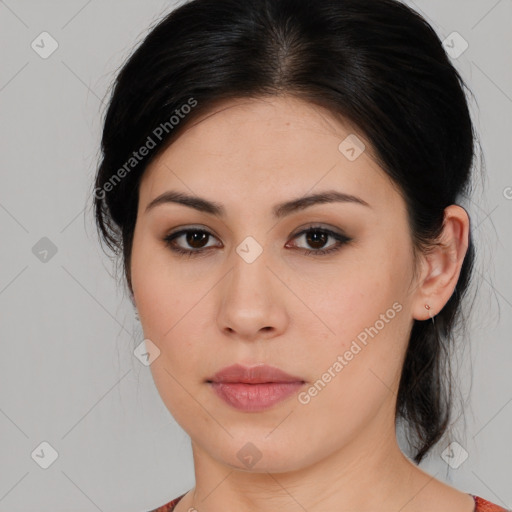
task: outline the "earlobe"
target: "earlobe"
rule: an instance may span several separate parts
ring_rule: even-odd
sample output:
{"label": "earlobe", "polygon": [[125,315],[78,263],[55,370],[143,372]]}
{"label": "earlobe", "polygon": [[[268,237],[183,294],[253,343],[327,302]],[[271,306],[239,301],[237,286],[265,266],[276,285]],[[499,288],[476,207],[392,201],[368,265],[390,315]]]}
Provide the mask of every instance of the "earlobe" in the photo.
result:
{"label": "earlobe", "polygon": [[454,292],[468,247],[469,239],[469,217],[465,210],[457,205],[450,205],[445,209],[443,231],[438,241],[424,257],[426,268],[425,276],[419,282],[413,307],[413,317],[418,320],[428,320],[440,312]]}
{"label": "earlobe", "polygon": [[436,313],[431,311],[432,307],[428,304],[423,305],[428,312],[430,318],[434,323],[434,317]]}

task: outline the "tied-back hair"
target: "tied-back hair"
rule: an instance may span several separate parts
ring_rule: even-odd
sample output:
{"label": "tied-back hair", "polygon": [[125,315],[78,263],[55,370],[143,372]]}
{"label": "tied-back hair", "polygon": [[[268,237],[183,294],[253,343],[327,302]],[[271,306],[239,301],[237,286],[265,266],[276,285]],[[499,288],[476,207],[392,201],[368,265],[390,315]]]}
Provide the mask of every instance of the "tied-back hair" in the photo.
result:
{"label": "tied-back hair", "polygon": [[[466,84],[450,61],[437,34],[424,18],[407,6],[394,0],[194,0],[179,6],[156,23],[121,68],[115,80],[105,117],[101,144],[102,156],[96,177],[93,198],[97,228],[103,242],[117,255],[122,254],[123,273],[131,293],[130,257],[137,213],[139,181],[147,165],[196,119],[228,100],[287,95],[324,108],[341,121],[346,120],[369,140],[375,160],[389,176],[406,203],[411,236],[416,256],[433,248],[439,241],[446,207],[457,202],[469,192],[475,137],[465,94]],[[446,431],[451,419],[452,385],[450,353],[474,261],[472,233],[455,291],[434,320],[414,321],[403,366],[396,404],[397,419],[407,420],[409,444],[414,452],[414,459],[418,464]],[[151,139],[153,148],[134,165],[126,166],[134,153]],[[112,178],[123,167],[122,180]]]}

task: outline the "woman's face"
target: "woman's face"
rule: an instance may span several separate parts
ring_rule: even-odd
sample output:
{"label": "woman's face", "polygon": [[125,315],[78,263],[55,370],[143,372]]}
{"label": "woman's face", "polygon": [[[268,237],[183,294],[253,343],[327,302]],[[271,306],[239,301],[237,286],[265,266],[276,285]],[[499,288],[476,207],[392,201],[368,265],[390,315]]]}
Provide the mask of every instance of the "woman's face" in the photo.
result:
{"label": "woman's face", "polygon": [[[363,152],[354,142],[352,129],[333,120],[325,111],[289,97],[233,101],[190,127],[148,167],[141,182],[131,265],[134,298],[150,353],[155,345],[161,353],[150,366],[158,391],[169,411],[190,436],[196,449],[227,466],[256,471],[282,472],[307,466],[343,448],[377,450],[394,435],[394,406],[405,351],[417,304],[413,274],[413,255],[404,200],[370,155],[370,146],[361,134],[355,134],[367,146]],[[294,384],[211,384],[213,375],[234,363],[249,367],[266,363],[296,377]],[[170,201],[162,201],[147,210],[154,198],[171,191],[217,204],[222,215]],[[276,212],[277,205],[333,192],[355,196],[361,201],[303,202],[301,207],[284,207]],[[172,249],[203,252],[183,255]],[[182,233],[166,242],[166,236]]]}

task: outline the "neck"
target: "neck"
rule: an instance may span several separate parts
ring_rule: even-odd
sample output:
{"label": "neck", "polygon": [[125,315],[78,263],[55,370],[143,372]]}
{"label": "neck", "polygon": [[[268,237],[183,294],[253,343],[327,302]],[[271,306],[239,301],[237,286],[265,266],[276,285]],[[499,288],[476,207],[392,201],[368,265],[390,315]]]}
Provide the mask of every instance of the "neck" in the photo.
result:
{"label": "neck", "polygon": [[432,477],[418,468],[401,452],[396,439],[394,418],[390,416],[384,425],[382,418],[377,418],[352,440],[329,455],[310,464],[284,472],[274,473],[270,470],[246,471],[223,464],[211,457],[196,444],[192,443],[195,469],[196,485],[189,495],[188,504],[201,512],[214,512],[226,510],[227,503],[230,510],[257,512],[311,510],[336,511],[343,504],[343,510],[369,510],[390,509],[408,512],[420,510],[421,492],[423,487],[427,486]]}

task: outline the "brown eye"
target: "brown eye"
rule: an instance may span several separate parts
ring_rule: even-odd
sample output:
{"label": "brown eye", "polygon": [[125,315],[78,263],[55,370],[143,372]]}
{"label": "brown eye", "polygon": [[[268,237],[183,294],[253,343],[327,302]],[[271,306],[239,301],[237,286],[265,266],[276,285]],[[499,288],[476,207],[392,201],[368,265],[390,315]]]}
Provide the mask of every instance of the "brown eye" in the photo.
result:
{"label": "brown eye", "polygon": [[[186,229],[170,234],[164,238],[164,242],[175,252],[182,254],[187,254],[190,256],[203,252],[210,248],[206,244],[213,235],[207,231],[199,229]],[[178,239],[183,239],[184,246],[177,243]],[[188,246],[191,249],[187,249]]]}
{"label": "brown eye", "polygon": [[[324,255],[338,251],[343,245],[351,241],[352,239],[342,234],[324,228],[316,227],[310,227],[294,236],[294,240],[304,236],[305,243],[314,249],[305,251],[305,255]],[[322,249],[330,238],[334,239],[335,241],[328,249]]]}
{"label": "brown eye", "polygon": [[204,244],[208,241],[209,236],[210,235],[203,231],[189,231],[184,235],[187,244],[194,248],[198,249],[203,248]]}
{"label": "brown eye", "polygon": [[330,236],[327,233],[316,230],[317,231],[310,230],[305,236],[306,242],[314,248],[319,249],[324,245],[325,245],[328,240]]}

